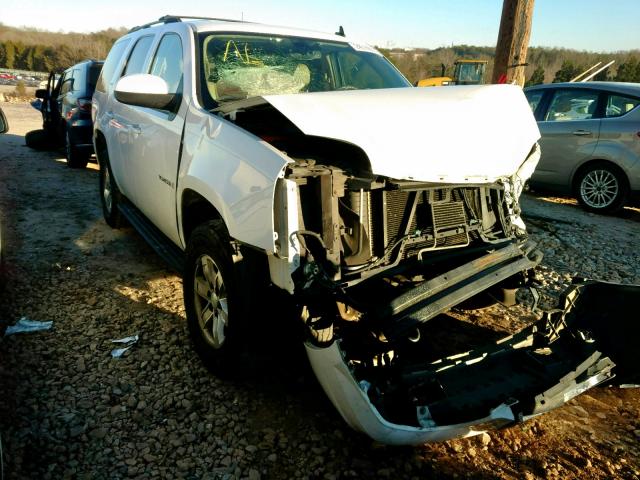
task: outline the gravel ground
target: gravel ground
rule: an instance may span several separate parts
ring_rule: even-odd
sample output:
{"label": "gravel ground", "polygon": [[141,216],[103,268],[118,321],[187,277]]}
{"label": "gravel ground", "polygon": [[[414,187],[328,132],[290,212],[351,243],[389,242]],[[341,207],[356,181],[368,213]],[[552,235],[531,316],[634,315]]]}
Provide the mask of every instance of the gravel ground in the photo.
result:
{"label": "gravel ground", "polygon": [[[265,356],[265,373],[258,379],[235,383],[218,379],[203,369],[189,344],[182,301],[181,283],[131,228],[113,232],[102,220],[97,191],[97,171],[94,164],[84,171],[69,170],[58,152],[36,152],[24,147],[24,132],[39,127],[38,113],[27,105],[2,104],[11,125],[11,133],[0,138],[0,200],[6,261],[4,290],[0,291],[0,332],[21,317],[55,322],[50,331],[0,338],[0,426],[4,463],[4,478],[185,478],[189,479],[258,478],[638,478],[640,474],[640,391],[598,387],[553,412],[525,424],[478,437],[410,448],[387,447],[372,442],[345,425],[316,383],[299,346],[277,343],[269,346],[275,354]],[[569,200],[527,195],[522,201],[532,236],[546,253],[539,275],[545,305],[553,305],[559,291],[576,275],[624,283],[640,283],[640,261],[637,240],[640,229],[640,210],[628,209],[615,218],[586,214]],[[524,318],[498,308],[474,313],[465,321],[506,333],[524,325]],[[140,341],[120,359],[111,358],[112,340],[139,333]]]}

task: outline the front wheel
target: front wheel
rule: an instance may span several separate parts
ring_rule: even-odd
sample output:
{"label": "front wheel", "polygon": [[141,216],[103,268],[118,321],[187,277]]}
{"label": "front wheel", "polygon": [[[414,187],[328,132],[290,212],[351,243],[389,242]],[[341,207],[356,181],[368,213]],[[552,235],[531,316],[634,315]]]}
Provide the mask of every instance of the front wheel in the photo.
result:
{"label": "front wheel", "polygon": [[190,236],[187,247],[185,271],[183,283],[185,307],[189,331],[196,351],[209,370],[221,377],[233,377],[247,369],[247,345],[242,343],[241,326],[242,310],[238,300],[239,288],[233,267],[231,245],[222,220],[214,220],[205,223],[196,228]]}
{"label": "front wheel", "polygon": [[89,155],[85,152],[78,151],[71,141],[69,130],[67,128],[65,136],[65,153],[67,164],[70,168],[85,168],[87,165],[89,159]]}
{"label": "front wheel", "polygon": [[626,180],[623,174],[613,167],[605,163],[597,163],[590,166],[579,175],[577,183],[577,197],[579,202],[586,210],[597,213],[611,213],[615,212],[623,207],[625,203],[628,191]]}

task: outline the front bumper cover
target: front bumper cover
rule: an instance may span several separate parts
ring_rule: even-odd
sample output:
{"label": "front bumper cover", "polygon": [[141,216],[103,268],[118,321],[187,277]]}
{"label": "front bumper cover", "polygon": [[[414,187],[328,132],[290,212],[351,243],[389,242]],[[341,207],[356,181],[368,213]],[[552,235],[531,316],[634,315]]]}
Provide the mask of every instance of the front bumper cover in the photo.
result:
{"label": "front bumper cover", "polygon": [[313,370],[331,401],[349,425],[376,440],[385,444],[408,445],[475,435],[487,430],[502,428],[552,410],[588,389],[617,377],[615,383],[630,385],[640,383],[640,372],[635,345],[640,334],[640,322],[634,320],[640,304],[640,287],[585,281],[573,285],[561,295],[559,309],[543,313],[540,320],[518,333],[481,348],[423,365],[415,365],[391,373],[386,380],[402,384],[395,395],[405,395],[407,409],[413,409],[415,415],[411,425],[387,420],[380,411],[385,409],[372,393],[376,388],[374,379],[356,378],[338,339],[326,348],[307,344],[306,348]]}

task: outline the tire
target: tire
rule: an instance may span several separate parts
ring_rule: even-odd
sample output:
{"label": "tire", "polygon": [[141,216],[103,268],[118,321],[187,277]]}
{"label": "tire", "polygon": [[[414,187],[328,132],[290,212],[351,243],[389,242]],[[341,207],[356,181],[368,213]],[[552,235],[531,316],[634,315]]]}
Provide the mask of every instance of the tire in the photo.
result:
{"label": "tire", "polygon": [[596,213],[608,214],[613,213],[623,208],[627,199],[629,189],[627,180],[622,172],[617,168],[605,162],[599,162],[590,165],[579,173],[576,182],[576,195],[579,202],[585,210]]}
{"label": "tire", "polygon": [[114,180],[106,150],[103,150],[99,156],[100,160],[99,181],[99,190],[104,219],[109,226],[116,229],[123,226],[124,220],[118,206],[121,201],[121,195]]}
{"label": "tire", "polygon": [[30,148],[37,150],[46,150],[52,147],[52,143],[49,136],[45,130],[39,129],[41,130],[36,130],[30,131],[25,134],[25,144]]}
{"label": "tire", "polygon": [[188,326],[195,350],[207,368],[216,375],[223,378],[232,378],[246,375],[251,369],[251,359],[248,354],[247,334],[243,335],[242,326],[243,308],[239,300],[240,289],[233,266],[231,246],[224,224],[221,220],[211,220],[195,228],[188,241],[186,253],[186,263],[183,283],[185,307]]}
{"label": "tire", "polygon": [[74,146],[70,140],[69,130],[67,129],[65,133],[65,154],[67,162],[68,167],[73,168],[86,168],[90,155],[85,152],[81,152]]}

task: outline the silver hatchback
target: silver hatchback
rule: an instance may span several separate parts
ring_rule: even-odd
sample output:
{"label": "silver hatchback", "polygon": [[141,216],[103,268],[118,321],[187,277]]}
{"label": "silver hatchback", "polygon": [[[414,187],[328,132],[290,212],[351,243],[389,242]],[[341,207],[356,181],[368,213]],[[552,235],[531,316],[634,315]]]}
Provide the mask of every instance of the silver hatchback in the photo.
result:
{"label": "silver hatchback", "polygon": [[585,209],[601,213],[612,213],[622,208],[634,196],[640,194],[640,98],[640,84],[613,82],[586,82],[582,83],[560,83],[539,85],[525,89],[525,93],[536,118],[542,137],[540,141],[542,157],[530,181],[531,186],[575,195]]}

